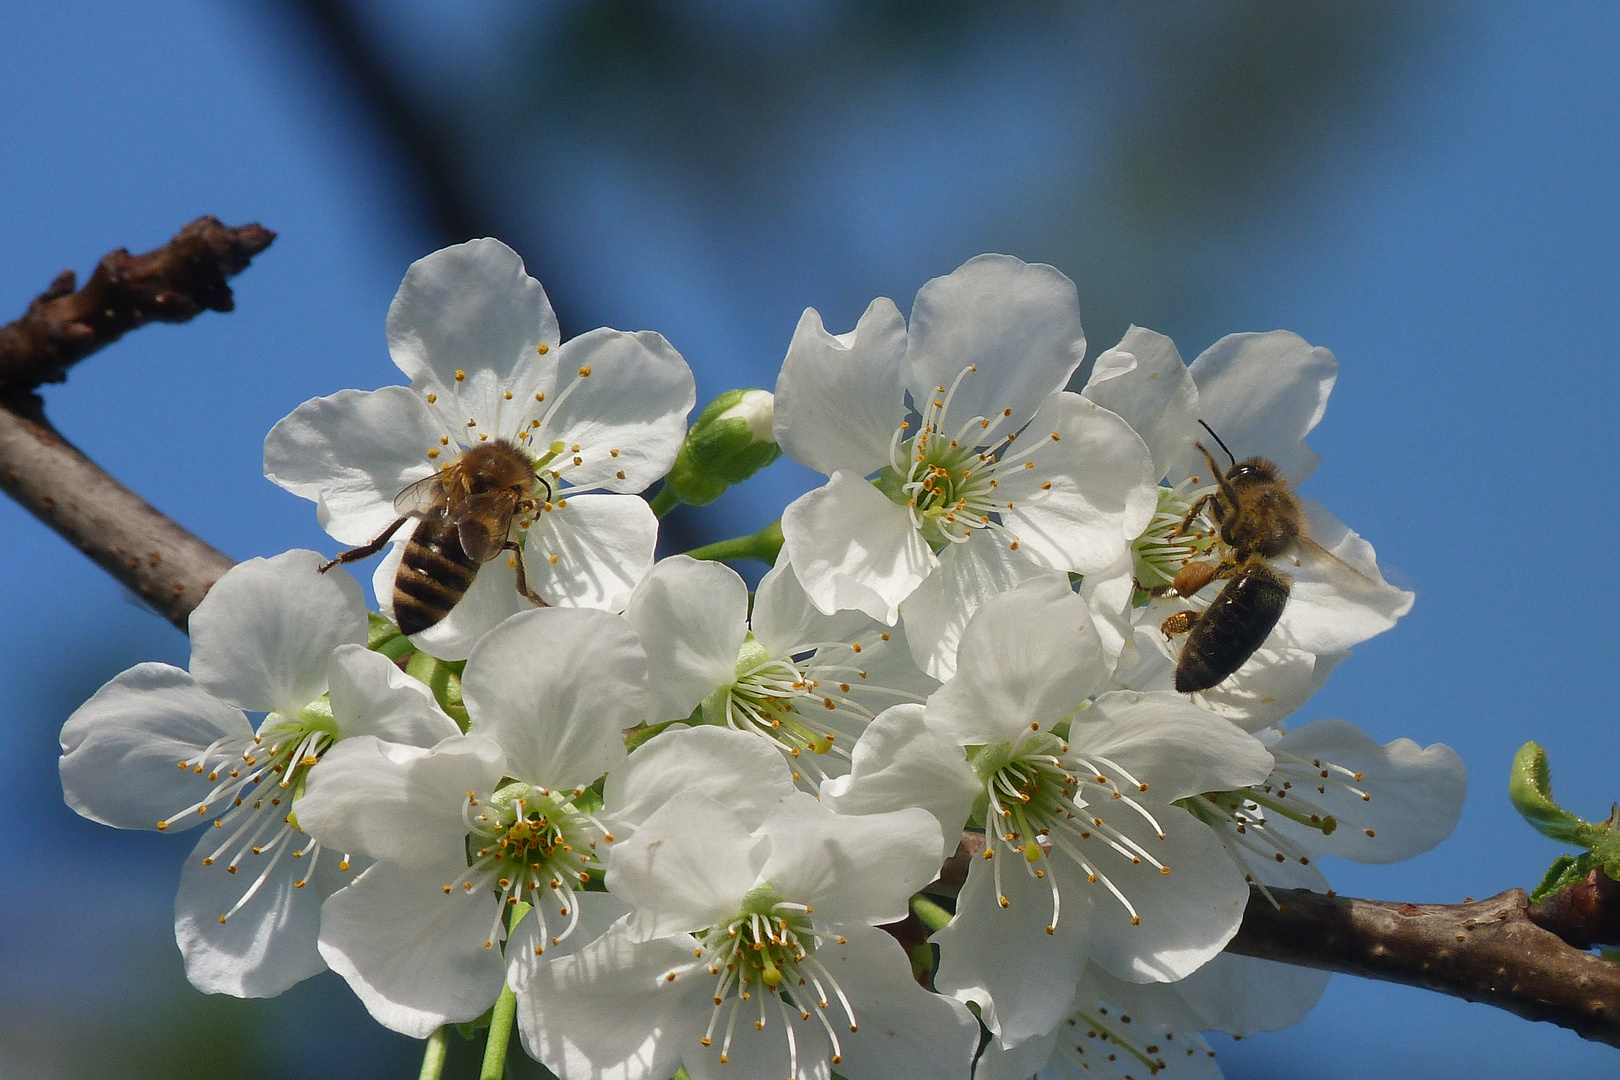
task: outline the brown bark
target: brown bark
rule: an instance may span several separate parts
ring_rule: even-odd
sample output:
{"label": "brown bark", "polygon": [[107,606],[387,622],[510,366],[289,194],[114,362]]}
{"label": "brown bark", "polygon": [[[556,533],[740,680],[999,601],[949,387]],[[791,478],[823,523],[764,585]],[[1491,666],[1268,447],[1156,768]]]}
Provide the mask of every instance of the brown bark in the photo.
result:
{"label": "brown bark", "polygon": [[[1271,889],[1281,910],[1253,885],[1241,927],[1226,949],[1231,953],[1409,985],[1499,1007],[1527,1019],[1547,1021],[1573,1030],[1585,1038],[1620,1047],[1620,965],[1582,950],[1590,914],[1583,905],[1566,919],[1558,913],[1572,909],[1553,900],[1532,909],[1525,891],[1514,888],[1488,899],[1452,905],[1418,904],[1346,898],[1300,890]],[[984,851],[984,836],[966,832],[929,891],[953,897],[960,891],[972,860]]]}
{"label": "brown bark", "polygon": [[66,441],[45,418],[36,394],[0,394],[0,488],[184,631],[190,614],[211,586],[233,561],[145,502]]}
{"label": "brown bark", "polygon": [[1297,890],[1272,890],[1282,908],[1276,908],[1257,890],[1252,892],[1241,929],[1226,949],[1239,954],[1410,985],[1500,1007],[1527,1019],[1547,1021],[1573,1030],[1585,1038],[1620,1047],[1620,965],[1574,947],[1529,919],[1529,902],[1524,890],[1514,888],[1484,900],[1452,905],[1414,904],[1344,898]]}
{"label": "brown bark", "polygon": [[63,381],[70,366],[137,327],[154,321],[185,322],[205,310],[230,311],[235,305],[226,279],[242,270],[276,235],[256,224],[232,228],[207,215],[186,225],[166,246],[137,256],[122,248],[105,255],[82,289],[75,290],[76,275],[64,270],[20,318],[0,329],[0,488],[184,630],[191,611],[232,561],[142,500],[71,445],[45,418],[41,399],[31,391],[43,383]]}
{"label": "brown bark", "polygon": [[105,255],[83,287],[75,291],[76,274],[66,269],[30,305],[22,317],[0,329],[0,392],[28,391],[44,383],[64,381],[68,367],[134,329],[150,322],[185,322],[206,310],[229,312],[235,304],[226,279],[246,268],[252,258],[271,244],[276,234],[256,224],[229,228],[210,215],[189,222],[167,245],[137,256],[121,248]]}

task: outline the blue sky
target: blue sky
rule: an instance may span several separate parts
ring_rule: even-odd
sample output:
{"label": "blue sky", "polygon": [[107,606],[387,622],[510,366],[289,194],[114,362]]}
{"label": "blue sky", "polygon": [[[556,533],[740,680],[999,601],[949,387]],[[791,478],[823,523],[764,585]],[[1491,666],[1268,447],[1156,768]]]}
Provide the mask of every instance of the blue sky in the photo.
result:
{"label": "blue sky", "polygon": [[[900,67],[853,104],[829,90],[796,106],[736,192],[716,197],[700,169],[668,173],[604,140],[562,141],[542,124],[484,162],[508,209],[575,270],[581,298],[603,322],[663,331],[697,369],[701,398],[733,385],[769,385],[800,309],[813,304],[840,331],[880,292],[907,306],[918,285],[984,249],[1053,262],[1074,277],[1116,335],[1126,318],[1173,335],[1187,358],[1227,331],[1289,328],[1337,353],[1341,378],[1313,443],[1324,462],[1304,489],[1372,541],[1419,598],[1408,619],[1357,651],[1297,719],[1343,715],[1379,737],[1450,743],[1470,767],[1471,792],[1457,833],[1429,855],[1396,867],[1324,866],[1340,893],[1438,903],[1534,883],[1558,849],[1518,822],[1503,793],[1513,749],[1533,736],[1551,751],[1557,795],[1572,809],[1599,817],[1620,793],[1610,673],[1616,638],[1590,598],[1603,595],[1616,497],[1620,251],[1620,13],[1605,5],[1453,7],[1371,78],[1361,108],[1309,118],[1233,212],[1175,216],[1152,227],[1107,218],[1108,148],[1128,144],[1136,117],[1111,103],[1155,101],[1130,62],[1134,30],[1103,21],[1081,57],[1019,25],[991,27],[951,79],[924,65]],[[381,335],[386,306],[405,267],[428,243],[393,180],[398,164],[265,6],[158,0],[137,7],[84,1],[0,12],[0,316],[10,318],[64,266],[86,273],[109,247],[151,248],[200,212],[276,228],[281,238],[237,283],[238,311],[139,331],[46,391],[48,413],[70,438],[154,504],[236,558],[331,544],[308,505],[262,480],[262,435],[305,397],[395,381]],[[0,837],[0,1060],[22,1076],[66,1076],[77,1029],[162,1028],[205,1042],[200,1015],[256,1032],[251,1052],[300,1076],[399,1074],[411,1048],[370,1028],[334,979],[249,1009],[313,1032],[300,1046],[252,1027],[248,1011],[190,1012],[171,932],[172,887],[187,843],[101,830],[63,808],[54,770],[56,732],[68,712],[106,678],[140,659],[185,663],[186,641],[9,501],[0,505],[0,612],[11,629],[0,663],[0,783],[22,806]],[[1555,1061],[1571,1073],[1613,1070],[1613,1051],[1485,1007],[1339,976],[1308,1023],[1281,1034],[1216,1044],[1229,1077],[1509,1076]],[[507,4],[481,3],[460,19],[419,2],[379,12],[401,57],[438,56],[441,84],[498,77],[481,59],[513,19]],[[783,463],[716,507],[717,531],[751,531],[812,482],[808,471]],[[819,33],[821,6],[801,3],[776,16],[767,36]],[[758,34],[746,5],[708,4],[713,34]],[[524,177],[543,177],[556,217],[526,206]],[[1062,212],[1076,190],[1097,200]]]}

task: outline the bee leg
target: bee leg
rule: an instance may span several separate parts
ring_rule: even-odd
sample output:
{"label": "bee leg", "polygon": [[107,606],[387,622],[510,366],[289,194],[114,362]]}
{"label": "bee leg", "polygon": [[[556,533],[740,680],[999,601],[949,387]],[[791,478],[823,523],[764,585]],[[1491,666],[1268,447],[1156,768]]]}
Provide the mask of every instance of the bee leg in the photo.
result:
{"label": "bee leg", "polygon": [[1206,494],[1197,499],[1183,518],[1171,536],[1178,536],[1185,535],[1193,521],[1208,503],[1214,499],[1213,494]]}
{"label": "bee leg", "polygon": [[538,607],[545,607],[550,606],[530,590],[526,578],[525,565],[521,547],[515,541],[509,540],[505,543],[503,550],[513,551],[515,557],[513,563],[516,574],[516,588],[518,592]]}
{"label": "bee leg", "polygon": [[1168,640],[1177,635],[1187,633],[1199,616],[1199,613],[1189,610],[1175,613],[1166,618],[1161,625],[1161,632]]}
{"label": "bee leg", "polygon": [[377,553],[408,519],[401,516],[381,534],[372,541],[343,553],[336,558],[319,567],[318,572],[323,573],[340,564],[346,564],[367,558]]}

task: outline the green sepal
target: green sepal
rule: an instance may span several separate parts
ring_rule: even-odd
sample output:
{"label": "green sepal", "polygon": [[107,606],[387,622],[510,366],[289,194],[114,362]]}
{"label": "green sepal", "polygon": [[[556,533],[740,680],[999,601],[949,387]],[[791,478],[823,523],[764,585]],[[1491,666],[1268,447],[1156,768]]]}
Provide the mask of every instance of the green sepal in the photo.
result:
{"label": "green sepal", "polygon": [[633,752],[660,733],[676,724],[700,725],[702,720],[699,714],[701,710],[701,705],[691,716],[683,720],[668,721],[652,724],[641,724],[624,732],[622,736],[627,752]]}
{"label": "green sepal", "polygon": [[396,662],[415,651],[415,647],[393,622],[376,612],[368,612],[368,635],[367,648],[383,655]]}
{"label": "green sepal", "polygon": [[[713,502],[729,487],[746,479],[776,460],[782,452],[768,431],[762,432],[740,413],[745,412],[749,401],[748,395],[769,395],[767,391],[736,389],[722,394],[704,408],[690,428],[659,496],[698,507]],[[769,412],[770,406],[767,402],[760,407]]]}
{"label": "green sepal", "polygon": [[464,733],[470,728],[470,718],[463,701],[460,671],[466,666],[464,661],[445,661],[421,651],[415,651],[407,662],[405,669],[406,673],[429,687],[439,705],[457,724]]}
{"label": "green sepal", "polygon": [[1532,740],[1524,744],[1515,755],[1510,773],[1509,794],[1513,805],[1531,826],[1550,838],[1566,843],[1587,846],[1582,837],[1588,826],[1584,821],[1562,809],[1551,797],[1550,767],[1545,750]]}
{"label": "green sepal", "polygon": [[490,1009],[485,1010],[482,1014],[472,1020],[455,1024],[454,1028],[463,1039],[469,1041],[479,1037],[479,1033],[489,1027],[493,1011],[493,1004]]}

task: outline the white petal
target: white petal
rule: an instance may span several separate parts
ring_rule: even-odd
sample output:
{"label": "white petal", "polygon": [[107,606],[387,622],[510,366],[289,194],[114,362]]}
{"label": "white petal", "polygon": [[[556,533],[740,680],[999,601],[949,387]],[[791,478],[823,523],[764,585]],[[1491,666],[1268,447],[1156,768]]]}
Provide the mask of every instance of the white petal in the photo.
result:
{"label": "white petal", "polygon": [[1005,539],[986,530],[974,530],[965,542],[952,544],[939,557],[939,566],[904,601],[902,613],[913,656],[920,667],[935,679],[949,679],[956,670],[962,633],[972,615],[988,600],[1035,579],[1059,579],[1067,586],[1067,578],[1024,554],[1010,550]]}
{"label": "white petal", "polygon": [[1093,958],[1116,977],[1133,982],[1173,981],[1184,977],[1221,951],[1239,927],[1250,892],[1240,868],[1234,864],[1213,831],[1180,807],[1155,803],[1147,807],[1166,835],[1161,839],[1140,815],[1118,801],[1101,800],[1086,809],[1137,843],[1171,871],[1166,874],[1146,859],[1133,864],[1105,845],[1098,832],[1079,847],[1129,900],[1141,922],[1133,926],[1130,913],[1100,882],[1092,884],[1072,862],[1058,867],[1065,902],[1090,896]]}
{"label": "white petal", "polygon": [[686,718],[716,688],[734,682],[740,649],[748,631],[748,587],[740,576],[724,564],[698,561],[679,554],[658,562],[634,589],[624,617],[639,634],[654,676],[650,685],[654,706],[646,719],[653,722]]}
{"label": "white petal", "polygon": [[[549,353],[560,345],[556,318],[541,285],[525,273],[521,258],[500,241],[484,238],[442,249],[411,265],[389,309],[387,331],[391,357],[417,390],[436,392],[441,408],[458,417],[461,424],[476,418],[479,430],[493,435],[510,433],[511,421],[497,426],[497,413],[519,414],[518,402],[526,409],[535,392],[550,391],[555,365],[543,363],[536,349],[545,344]],[[514,405],[506,405],[506,392],[512,392]]]}
{"label": "white petal", "polygon": [[[1274,725],[1301,707],[1323,684],[1332,664],[1322,664],[1316,655],[1296,649],[1262,647],[1230,677],[1215,686],[1192,696],[1204,707],[1246,731],[1255,732]],[[1161,688],[1172,689],[1172,683],[1166,680]]]}
{"label": "white petal", "polygon": [[[296,861],[288,850],[245,905],[221,922],[259,877],[272,854],[244,855],[237,874],[227,873],[224,858],[207,867],[202,862],[223,843],[219,832],[206,830],[184,864],[176,900],[176,939],[184,957],[188,978],[200,991],[249,998],[272,997],[327,967],[316,949],[322,900],[344,885],[354,872],[341,870],[337,853],[322,851],[313,875],[302,888],[294,887],[309,872],[308,856]],[[281,841],[303,847],[310,844],[309,838],[292,834]]]}
{"label": "white petal", "polygon": [[1333,558],[1328,558],[1304,544],[1297,547],[1295,560],[1279,560],[1294,579],[1291,594],[1271,641],[1316,653],[1340,652],[1392,627],[1412,606],[1414,595],[1384,582],[1372,546],[1315,501],[1303,500],[1310,537]]}
{"label": "white petal", "polygon": [[357,852],[406,867],[434,866],[452,855],[463,856],[467,829],[462,813],[470,790],[487,797],[504,773],[504,760],[498,747],[486,738],[456,735],[430,750],[380,741],[371,735],[347,739],[330,749],[309,772],[306,790],[293,806],[300,826],[337,851]]}
{"label": "white petal", "polygon": [[320,953],[362,1001],[375,1020],[392,1030],[421,1040],[445,1024],[473,1020],[494,1003],[504,983],[504,964],[499,946],[484,947],[499,912],[495,897],[482,890],[443,889],[465,872],[465,857],[461,855],[431,867],[411,870],[379,862],[326,902],[321,917]]}
{"label": "white petal", "polygon": [[880,631],[884,625],[861,611],[847,609],[828,614],[821,612],[811,601],[794,571],[784,548],[776,564],[760,581],[755,595],[750,627],[760,645],[773,657],[788,657],[804,651],[812,645],[833,641],[849,642],[865,632]]}
{"label": "white petal", "polygon": [[[562,346],[557,362],[560,368],[559,403],[536,433],[535,447],[542,450],[553,441],[561,441],[567,448],[559,463],[552,463],[574,487],[599,487],[618,492],[639,492],[669,471],[685,437],[687,417],[695,401],[694,375],[682,357],[660,334],[648,331],[633,334],[601,327],[574,338]],[[570,464],[575,454],[582,459],[580,464]]]}
{"label": "white petal", "polygon": [[[1227,790],[1263,781],[1273,768],[1271,756],[1259,740],[1174,692],[1115,691],[1103,694],[1072,720],[1068,740],[1076,755],[1107,757],[1148,787],[1148,799],[1165,803],[1205,792]],[[1122,790],[1130,791],[1124,779],[1115,778]]]}
{"label": "white petal", "polygon": [[340,739],[369,734],[396,743],[428,748],[448,737],[461,734],[455,722],[439,708],[430,690],[420,681],[407,675],[386,657],[358,645],[341,645],[333,652],[329,667],[330,700]]}
{"label": "white petal", "polygon": [[1095,1030],[1086,1019],[1087,1014],[1117,1032],[1121,1032],[1142,1052],[1153,1046],[1152,1056],[1163,1065],[1153,1070],[1154,1080],[1221,1080],[1221,1073],[1207,1044],[1196,1032],[1205,1025],[1201,1017],[1183,1002],[1177,992],[1183,983],[1137,985],[1114,978],[1098,965],[1090,964],[1076,994],[1076,1017],[1064,1024],[1059,1033],[1067,1033],[1068,1046],[1079,1048],[1078,1061],[1102,1067],[1102,1057],[1118,1054],[1122,1065],[1131,1059],[1124,1050],[1116,1051],[1106,1039],[1089,1039],[1089,1033]]}
{"label": "white petal", "polygon": [[[1023,862],[998,851],[992,860],[974,859],[958,901],[956,918],[931,939],[940,946],[940,961],[935,980],[938,990],[960,1001],[979,1003],[986,1026],[1006,1045],[1013,1046],[1050,1031],[1071,1010],[1072,996],[1085,966],[1090,940],[1090,909],[1081,896],[1066,896],[1052,935],[1045,931],[1052,922],[1051,890],[1047,881],[1034,879]],[[994,881],[994,863],[1001,862],[1001,894],[1007,901],[1005,908],[999,903]]]}
{"label": "white petal", "polygon": [[1182,980],[1163,989],[1175,993],[1199,1017],[1198,1026],[1206,1030],[1216,1030],[1240,1037],[1278,1030],[1302,1022],[1325,992],[1331,972],[1222,953]]}
{"label": "white petal", "polygon": [[1117,563],[1098,572],[1086,574],[1078,593],[1088,604],[1105,653],[1116,666],[1125,652],[1127,641],[1135,637],[1131,619],[1134,592],[1133,569],[1134,561],[1128,550]]}
{"label": "white petal", "polygon": [[999,466],[998,497],[1015,507],[1002,513],[1004,527],[1032,557],[1055,569],[1088,574],[1101,571],[1117,562],[1150,521],[1157,505],[1157,489],[1148,448],[1124,420],[1080,395],[1062,392],[1047,399],[1022,435],[1031,443],[1010,456],[1033,462],[1033,468]]}
{"label": "white petal", "polygon": [[249,711],[275,711],[290,717],[327,690],[327,664],[337,645],[367,641],[367,620],[364,598],[358,583],[340,568],[323,575],[316,570],[325,560],[314,551],[292,550],[270,559],[256,558],[235,565],[218,580],[189,618],[192,643],[191,673],[198,685],[216,696]]}
{"label": "white petal", "polygon": [[937,819],[917,806],[886,813],[852,816],[837,815],[802,791],[775,807],[755,833],[770,837],[770,855],[760,875],[791,900],[812,905],[817,917],[831,923],[861,922],[876,925],[903,920],[909,909],[909,897],[936,879],[946,851]]}
{"label": "white petal", "polygon": [[700,793],[739,817],[747,830],[757,827],[771,809],[796,790],[791,773],[775,745],[766,739],[726,728],[707,725],[693,728],[671,728],[652,738],[607,775],[602,813],[616,824],[639,825],[671,799],[684,792]]}
{"label": "white petal", "polygon": [[1269,815],[1267,828],[1279,831],[1311,851],[1371,863],[1395,862],[1429,850],[1451,833],[1459,818],[1467,786],[1466,768],[1452,748],[1438,743],[1425,748],[1405,738],[1380,746],[1351,722],[1329,718],[1309,724],[1287,734],[1274,745],[1277,752],[1309,762],[1317,760],[1363,774],[1359,781],[1331,769],[1327,781],[1312,773],[1309,778],[1327,789],[1324,793],[1299,781],[1300,772],[1288,772],[1302,795],[1338,818],[1338,828],[1327,837],[1277,815]]}
{"label": "white petal", "polygon": [[1053,1073],[1043,1068],[1053,1056],[1058,1035],[1066,1036],[1075,1029],[1063,1024],[1053,1032],[1033,1037],[1013,1047],[1005,1046],[999,1038],[991,1037],[983,1048],[974,1068],[974,1080],[1028,1080],[1039,1073],[1037,1080],[1051,1080]]}
{"label": "white petal", "polygon": [[849,997],[860,1031],[839,1030],[845,1060],[837,1066],[839,1073],[853,1080],[887,1080],[907,1076],[926,1077],[930,1080],[967,1080],[979,1037],[978,1023],[964,1006],[952,999],[927,992],[913,978],[909,962],[898,942],[883,931],[852,925],[842,932],[848,944],[828,943],[817,949],[816,959],[825,964]]}
{"label": "white petal", "polygon": [[510,776],[533,784],[562,789],[588,785],[625,757],[620,731],[645,720],[648,713],[647,660],[636,633],[623,619],[603,612],[551,608],[522,613],[501,624],[475,647],[463,674],[463,694],[472,722],[472,732],[492,737],[506,751]]}
{"label": "white petal", "polygon": [[684,937],[635,942],[619,925],[579,952],[535,967],[532,976],[519,986],[517,1020],[525,1051],[561,1076],[609,1080],[668,1080],[680,1065],[683,1046],[695,1050],[708,1016],[710,990],[706,980],[693,976],[667,982],[664,974],[692,966],[692,938]]}
{"label": "white petal", "polygon": [[1048,396],[1062,389],[1084,356],[1085,340],[1080,321],[1077,293],[1073,282],[1048,264],[1029,264],[1005,255],[980,255],[949,275],[931,280],[919,290],[913,308],[907,348],[905,386],[915,395],[951,387],[958,375],[971,364],[979,370],[963,379],[949,408],[949,420],[958,425],[975,416],[991,417],[1011,408],[1010,424],[1020,427]]}
{"label": "white petal", "polygon": [[1155,480],[1164,477],[1173,464],[1185,456],[1202,430],[1197,425],[1200,392],[1170,338],[1133,324],[1116,347],[1098,356],[1082,395],[1125,419],[1144,441],[1152,456]]}
{"label": "white petal", "polygon": [[178,766],[221,739],[235,750],[248,745],[253,733],[245,715],[197,687],[187,672],[168,665],[145,662],[117,675],[69,717],[62,730],[60,772],[65,802],[83,817],[118,828],[157,829],[159,821],[173,821],[166,827],[178,831],[210,819],[195,813],[177,817],[176,813],[208,795],[217,781],[208,781],[206,774]]}
{"label": "white petal", "polygon": [[585,607],[617,612],[624,610],[632,590],[653,566],[658,523],[652,509],[639,496],[601,493],[570,496],[540,516],[529,530],[523,553],[530,588],[548,603],[564,607]]}
{"label": "white petal", "polygon": [[806,309],[793,336],[775,388],[774,436],[787,456],[826,475],[846,470],[864,477],[889,464],[891,439],[904,417],[905,405],[901,378],[906,339],[905,322],[891,299],[874,299],[851,333],[835,337],[826,331],[816,310]]}
{"label": "white petal", "polygon": [[555,941],[560,931],[569,924],[571,915],[562,915],[553,905],[557,893],[549,894],[547,920],[544,933],[539,920],[530,911],[510,934],[506,945],[507,981],[519,999],[519,1011],[532,981],[546,977],[540,972],[554,961],[588,948],[628,913],[629,909],[621,900],[609,894],[577,892],[572,895],[579,908],[576,924],[568,935]]}
{"label": "white petal", "polygon": [[[412,644],[431,655],[446,660],[465,659],[480,639],[502,621],[517,613],[534,609],[534,605],[516,590],[516,572],[505,559],[499,557],[480,566],[471,586],[441,621],[409,638]],[[404,554],[404,543],[394,543],[378,565],[373,574],[373,586],[380,613],[397,623],[393,603],[394,583]]]}
{"label": "white petal", "polygon": [[925,724],[922,705],[897,705],[874,718],[854,747],[850,774],[825,781],[820,790],[821,801],[839,814],[851,815],[880,813],[918,805],[932,814],[939,823],[943,836],[955,836],[964,826],[973,803],[984,787],[968,764],[960,745],[941,737]]}
{"label": "white petal", "polygon": [[399,518],[392,501],[406,487],[434,472],[426,451],[437,448],[445,429],[419,392],[392,385],[375,391],[343,390],[334,395],[308,400],[272,428],[264,443],[264,470],[268,479],[295,494],[316,501],[319,524],[340,542],[357,546],[371,541]]}
{"label": "white petal", "polygon": [[612,846],[605,877],[609,890],[636,909],[629,925],[638,941],[702,929],[734,914],[744,895],[759,882],[759,872],[769,852],[770,842],[751,833],[739,816],[702,794],[684,791],[640,824],[631,837]]}
{"label": "white petal", "polygon": [[855,473],[839,471],[826,484],[794,500],[782,514],[784,549],[804,590],[818,609],[828,614],[848,608],[857,609],[890,626],[898,619],[899,605],[932,570],[938,561],[912,525],[906,509],[896,504]]}
{"label": "white petal", "polygon": [[[1197,386],[1200,418],[1224,440],[1238,459],[1261,457],[1276,464],[1292,484],[1302,483],[1315,469],[1320,456],[1305,445],[1304,438],[1320,421],[1337,374],[1337,363],[1330,351],[1310,345],[1291,331],[1231,334],[1217,341],[1189,366]],[[1168,470],[1172,482],[1209,472],[1202,456],[1193,450]],[[1220,448],[1207,441],[1204,445],[1221,460]]]}
{"label": "white petal", "polygon": [[1030,733],[1032,723],[1047,731],[1086,701],[1108,676],[1109,668],[1085,603],[1070,591],[1066,580],[1043,578],[991,599],[982,605],[964,630],[956,675],[928,700],[927,719],[942,735],[964,745],[1013,742]]}

